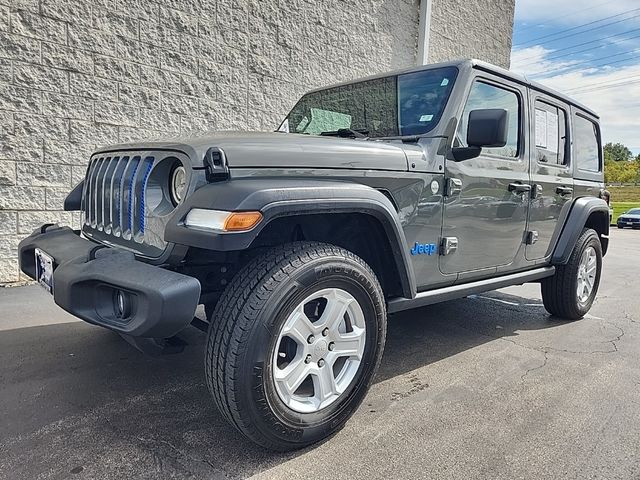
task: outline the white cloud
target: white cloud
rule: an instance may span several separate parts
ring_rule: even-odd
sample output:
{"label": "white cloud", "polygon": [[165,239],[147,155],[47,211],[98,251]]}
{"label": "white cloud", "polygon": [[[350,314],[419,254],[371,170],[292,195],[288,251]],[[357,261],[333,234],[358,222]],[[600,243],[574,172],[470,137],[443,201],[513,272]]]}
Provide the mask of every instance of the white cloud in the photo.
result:
{"label": "white cloud", "polygon": [[[591,108],[600,115],[604,142],[620,142],[636,150],[640,149],[640,83],[632,83],[640,80],[640,62],[635,65],[570,70],[537,78],[538,82],[564,93]],[[529,48],[517,50],[512,53],[512,70],[520,73],[529,74],[533,72],[553,72],[568,65],[567,61],[546,59],[552,51],[540,46],[534,46]],[[613,83],[619,83],[623,85],[613,88],[600,88]],[[594,90],[587,90],[592,85]]]}
{"label": "white cloud", "polygon": [[556,59],[549,60],[546,58],[553,54],[554,50],[546,48],[540,45],[536,45],[531,47],[514,50],[511,55],[511,70],[529,75],[556,70],[562,68],[568,67],[577,62],[576,61]]}

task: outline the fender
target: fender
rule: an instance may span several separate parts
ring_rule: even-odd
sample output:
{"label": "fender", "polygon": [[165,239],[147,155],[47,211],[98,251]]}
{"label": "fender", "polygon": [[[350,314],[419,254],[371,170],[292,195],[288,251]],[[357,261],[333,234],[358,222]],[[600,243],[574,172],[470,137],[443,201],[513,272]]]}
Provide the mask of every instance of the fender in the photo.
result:
{"label": "fender", "polygon": [[[267,224],[276,218],[295,215],[349,213],[361,213],[374,217],[382,226],[391,246],[394,261],[400,274],[403,296],[413,298],[416,293],[415,279],[404,233],[394,206],[384,194],[375,189],[361,184],[344,181],[298,179],[242,178],[230,181],[208,184],[198,189],[178,207],[167,224],[164,237],[167,242],[217,251],[235,251],[247,249]],[[264,218],[256,227],[246,232],[210,232],[188,228],[184,224],[185,217],[192,208],[213,209],[227,211],[260,211]]]}
{"label": "fender", "polygon": [[582,197],[575,200],[572,205],[557,242],[550,261],[554,265],[561,265],[567,263],[575,244],[586,225],[589,218],[594,212],[601,212],[604,216],[604,220],[599,226],[598,232],[601,240],[604,254],[606,253],[608,245],[609,225],[609,207],[605,201],[601,199],[592,197]]}

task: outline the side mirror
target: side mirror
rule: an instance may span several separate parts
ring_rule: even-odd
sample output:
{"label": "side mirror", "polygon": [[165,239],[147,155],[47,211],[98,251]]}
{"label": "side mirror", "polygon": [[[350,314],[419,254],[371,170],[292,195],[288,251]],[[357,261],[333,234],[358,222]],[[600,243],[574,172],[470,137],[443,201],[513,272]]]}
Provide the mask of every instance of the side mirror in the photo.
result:
{"label": "side mirror", "polygon": [[467,130],[467,147],[456,147],[451,149],[452,156],[454,161],[462,161],[479,156],[483,147],[504,147],[507,141],[508,125],[508,112],[504,109],[480,109],[470,111]]}
{"label": "side mirror", "polygon": [[481,147],[503,147],[507,144],[508,121],[508,112],[504,109],[483,109],[481,110],[474,110],[469,113],[469,118],[467,136],[467,144],[470,146]]}

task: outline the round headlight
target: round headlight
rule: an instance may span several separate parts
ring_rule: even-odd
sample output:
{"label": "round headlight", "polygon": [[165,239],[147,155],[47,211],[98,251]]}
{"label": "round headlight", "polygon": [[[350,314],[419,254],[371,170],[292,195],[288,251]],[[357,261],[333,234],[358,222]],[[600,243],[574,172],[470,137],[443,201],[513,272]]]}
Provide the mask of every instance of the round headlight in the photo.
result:
{"label": "round headlight", "polygon": [[178,205],[182,200],[186,190],[187,184],[186,175],[186,171],[183,165],[179,165],[173,169],[170,178],[169,188],[170,192],[171,200],[174,205]]}

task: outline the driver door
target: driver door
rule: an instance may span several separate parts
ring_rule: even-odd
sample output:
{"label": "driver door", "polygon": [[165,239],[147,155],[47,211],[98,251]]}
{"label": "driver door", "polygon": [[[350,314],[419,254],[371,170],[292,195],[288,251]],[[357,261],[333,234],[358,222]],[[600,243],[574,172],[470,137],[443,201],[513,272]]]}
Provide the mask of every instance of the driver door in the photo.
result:
{"label": "driver door", "polygon": [[447,158],[445,166],[447,193],[444,204],[442,233],[443,241],[439,265],[442,274],[459,274],[459,278],[471,278],[489,275],[497,271],[498,267],[512,265],[522,254],[530,196],[529,165],[523,133],[527,93],[526,87],[483,76],[475,79],[471,87],[460,121],[454,146],[466,146],[467,123],[470,111],[481,109],[505,109],[508,114],[508,132],[506,146],[496,148],[483,148],[478,157],[457,162]]}

